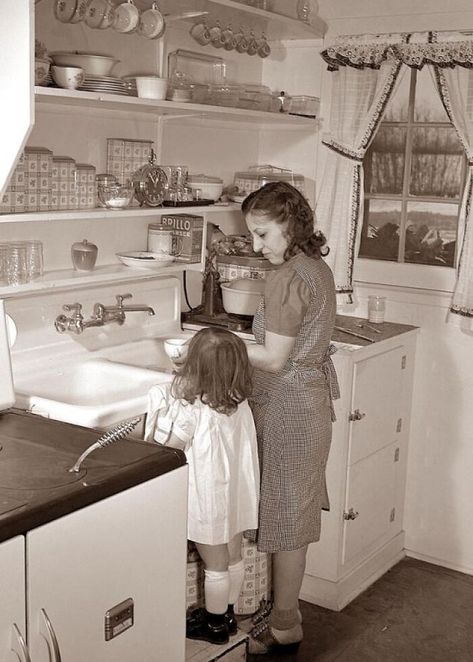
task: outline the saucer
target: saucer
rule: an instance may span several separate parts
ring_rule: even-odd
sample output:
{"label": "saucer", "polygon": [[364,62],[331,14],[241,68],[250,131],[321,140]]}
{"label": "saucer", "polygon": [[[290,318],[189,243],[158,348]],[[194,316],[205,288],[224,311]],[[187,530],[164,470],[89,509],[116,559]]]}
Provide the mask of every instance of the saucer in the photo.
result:
{"label": "saucer", "polygon": [[170,255],[159,255],[159,254],[146,251],[136,251],[132,252],[116,253],[118,258],[124,265],[142,269],[159,269],[163,267],[168,266],[174,262],[175,257]]}

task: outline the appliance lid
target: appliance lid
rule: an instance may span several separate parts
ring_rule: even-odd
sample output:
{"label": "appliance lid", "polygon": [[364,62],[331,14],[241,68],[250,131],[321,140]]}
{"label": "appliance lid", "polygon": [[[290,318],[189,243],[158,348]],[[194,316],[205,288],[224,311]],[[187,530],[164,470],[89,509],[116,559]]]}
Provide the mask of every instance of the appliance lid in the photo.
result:
{"label": "appliance lid", "polygon": [[5,310],[4,305],[4,301],[0,299],[0,364],[2,367],[0,371],[0,411],[9,408],[14,404],[15,400],[10,353],[9,348],[9,340]]}

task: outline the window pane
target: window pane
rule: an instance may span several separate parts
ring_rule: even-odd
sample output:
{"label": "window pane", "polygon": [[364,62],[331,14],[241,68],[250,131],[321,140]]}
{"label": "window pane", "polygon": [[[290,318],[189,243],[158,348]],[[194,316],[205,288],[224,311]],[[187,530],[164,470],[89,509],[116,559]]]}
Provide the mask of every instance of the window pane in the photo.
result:
{"label": "window pane", "polygon": [[409,96],[411,74],[411,70],[405,67],[400,79],[397,83],[393,94],[387,106],[383,119],[383,121],[405,122],[408,118]]}
{"label": "window pane", "polygon": [[444,108],[432,76],[432,71],[431,67],[427,66],[417,72],[414,112],[414,121],[419,122],[449,122],[448,116]]}
{"label": "window pane", "polygon": [[365,200],[363,228],[359,254],[360,257],[380,259],[397,261],[399,249],[399,229],[401,214],[401,203],[396,201],[367,199],[369,200]]}
{"label": "window pane", "polygon": [[402,192],[405,158],[406,129],[397,127],[382,125],[377,132],[364,163],[365,173],[365,191],[369,193],[386,194],[401,194]]}
{"label": "window pane", "polygon": [[407,213],[407,222],[405,252],[405,262],[454,267],[458,206],[455,204],[408,202]]}
{"label": "window pane", "polygon": [[458,198],[460,194],[462,179],[463,151],[456,134],[454,128],[428,127],[420,127],[413,130],[412,159],[409,195],[426,196],[432,196],[444,198]]}

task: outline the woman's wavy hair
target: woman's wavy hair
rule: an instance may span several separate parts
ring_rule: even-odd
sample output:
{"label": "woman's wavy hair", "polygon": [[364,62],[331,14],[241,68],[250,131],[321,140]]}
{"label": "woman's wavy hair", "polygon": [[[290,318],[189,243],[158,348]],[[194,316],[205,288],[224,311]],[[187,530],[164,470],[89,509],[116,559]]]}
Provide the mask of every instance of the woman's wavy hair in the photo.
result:
{"label": "woman's wavy hair", "polygon": [[314,232],[314,215],[305,197],[293,186],[285,182],[270,182],[247,196],[242,203],[242,212],[245,216],[250,212],[263,216],[267,216],[278,223],[283,223],[287,221],[288,246],[284,254],[284,259],[288,260],[300,251],[306,255],[317,259],[328,254],[329,250],[324,234],[319,231]]}
{"label": "woman's wavy hair", "polygon": [[185,363],[180,367],[173,381],[172,390],[174,397],[183,399],[190,403],[194,403],[197,398],[219,413],[230,414],[236,410],[239,404],[248,398],[252,389],[251,371],[247,351],[243,340],[228,330],[216,327],[210,327],[199,330],[190,340]]}

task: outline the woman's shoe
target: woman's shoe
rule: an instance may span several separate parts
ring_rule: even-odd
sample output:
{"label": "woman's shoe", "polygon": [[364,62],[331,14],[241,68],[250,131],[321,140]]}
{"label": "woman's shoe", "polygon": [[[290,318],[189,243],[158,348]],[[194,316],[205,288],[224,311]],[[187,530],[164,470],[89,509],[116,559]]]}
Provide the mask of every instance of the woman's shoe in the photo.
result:
{"label": "woman's shoe", "polygon": [[264,620],[254,627],[250,634],[248,646],[248,653],[253,655],[266,654],[272,652],[292,652],[296,651],[303,637],[302,626],[298,624],[287,630],[277,630],[271,627],[268,620]]}
{"label": "woman's shoe", "polygon": [[209,643],[218,644],[226,644],[229,640],[229,634],[228,627],[225,621],[226,614],[213,614],[204,610],[201,619],[198,614],[194,619],[186,618],[186,638],[205,641]]}
{"label": "woman's shoe", "polygon": [[250,633],[253,628],[263,621],[268,618],[271,612],[272,606],[272,602],[267,600],[263,598],[260,603],[258,610],[250,617],[240,621],[238,626],[243,632]]}
{"label": "woman's shoe", "polygon": [[228,605],[227,611],[225,615],[225,620],[228,630],[229,635],[232,636],[236,634],[238,629],[237,621],[234,612],[234,605]]}

